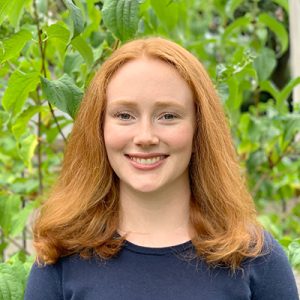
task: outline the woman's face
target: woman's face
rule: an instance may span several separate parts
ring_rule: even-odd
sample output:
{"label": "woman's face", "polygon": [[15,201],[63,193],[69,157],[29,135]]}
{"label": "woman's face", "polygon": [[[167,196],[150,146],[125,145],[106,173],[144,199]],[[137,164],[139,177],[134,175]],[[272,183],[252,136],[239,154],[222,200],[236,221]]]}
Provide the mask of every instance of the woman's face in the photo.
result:
{"label": "woman's face", "polygon": [[188,184],[188,167],[191,156],[195,123],[195,111],[192,92],[189,86],[179,74],[175,68],[160,60],[148,58],[141,58],[129,62],[124,65],[114,74],[107,87],[107,105],[104,124],[104,135],[106,150],[110,164],[120,180],[120,186],[142,192],[150,192],[159,191],[183,182]]}

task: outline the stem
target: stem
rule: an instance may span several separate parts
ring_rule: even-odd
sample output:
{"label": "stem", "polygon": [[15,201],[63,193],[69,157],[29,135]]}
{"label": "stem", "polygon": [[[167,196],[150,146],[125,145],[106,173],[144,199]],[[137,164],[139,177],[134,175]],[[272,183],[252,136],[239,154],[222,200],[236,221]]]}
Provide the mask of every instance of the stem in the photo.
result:
{"label": "stem", "polygon": [[[37,9],[36,0],[34,0],[33,3],[34,9],[34,13],[36,21],[38,34],[39,47],[41,55],[42,63],[41,72],[46,79],[47,77],[47,75],[45,61],[46,61],[45,57],[46,43],[43,43],[42,36],[42,30],[41,30],[38,16]],[[53,109],[49,101],[48,100],[49,107],[55,123],[57,127],[59,132],[63,139],[65,143],[67,142],[66,138],[63,133],[56,117]],[[42,46],[45,45],[44,47]]]}
{"label": "stem", "polygon": [[36,21],[37,28],[38,34],[39,47],[41,55],[42,60],[42,64],[41,73],[46,77],[45,59],[45,52],[43,46],[42,35],[41,37],[42,31],[40,27],[39,19],[38,15],[37,10],[36,0],[34,0],[33,3],[34,10],[34,14]]}
{"label": "stem", "polygon": [[284,156],[288,151],[289,147],[293,144],[294,138],[292,138],[288,143],[281,153],[278,157],[276,161],[274,163],[271,159],[271,154],[269,155],[268,160],[269,167],[272,168],[278,164],[282,160]]}
{"label": "stem", "polygon": [[42,141],[41,122],[41,113],[39,113],[38,116],[37,132],[38,140],[37,150],[38,168],[39,187],[39,194],[42,194],[43,192],[43,182],[42,163]]}
{"label": "stem", "polygon": [[[4,235],[2,230],[0,227],[0,238],[1,242],[0,245],[3,246],[4,242],[5,244]],[[4,248],[2,248],[0,255],[1,261],[4,262],[5,260],[5,255]]]}
{"label": "stem", "polygon": [[[26,229],[26,225],[24,229],[23,228],[22,237],[22,247],[24,251],[27,251],[27,240]],[[22,209],[24,209],[26,202],[26,201],[22,196]]]}
{"label": "stem", "polygon": [[118,39],[117,39],[114,44],[113,47],[112,51],[113,49],[113,52],[118,49],[120,44],[120,40]]}
{"label": "stem", "polygon": [[256,183],[252,191],[252,197],[255,198],[256,194],[258,191],[261,185],[266,178],[268,178],[268,175],[267,174],[263,174]]}
{"label": "stem", "polygon": [[285,198],[281,198],[282,209],[282,213],[285,214],[287,211],[287,203]]}
{"label": "stem", "polygon": [[26,255],[31,255],[27,250],[23,249],[23,246],[18,243],[18,242],[13,239],[9,237],[7,237],[8,241],[12,244],[16,246],[19,250],[23,250]]}
{"label": "stem", "polygon": [[53,107],[52,106],[50,102],[48,102],[49,107],[55,122],[59,132],[65,143],[67,143],[67,140],[59,124],[55,114],[54,113]]}
{"label": "stem", "polygon": [[[27,249],[27,243],[26,239],[27,237],[26,233],[27,227],[25,224],[25,226],[22,233],[22,240],[23,250],[26,251]],[[22,195],[21,197],[22,205],[22,209],[24,209],[26,204],[26,201],[24,197]],[[21,174],[22,179],[23,178],[25,177],[24,172],[21,173]]]}

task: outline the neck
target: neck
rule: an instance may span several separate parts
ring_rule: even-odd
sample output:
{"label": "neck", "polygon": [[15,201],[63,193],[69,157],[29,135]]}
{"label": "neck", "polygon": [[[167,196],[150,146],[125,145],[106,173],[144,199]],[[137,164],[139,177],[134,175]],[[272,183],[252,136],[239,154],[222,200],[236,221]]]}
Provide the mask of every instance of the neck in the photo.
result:
{"label": "neck", "polygon": [[158,191],[145,193],[134,190],[120,182],[120,216],[119,233],[122,235],[126,234],[126,239],[131,242],[141,246],[164,247],[170,246],[182,243],[191,239],[191,228],[189,220],[190,198],[191,193],[188,179],[187,182],[174,183],[170,188],[166,188],[162,191]]}

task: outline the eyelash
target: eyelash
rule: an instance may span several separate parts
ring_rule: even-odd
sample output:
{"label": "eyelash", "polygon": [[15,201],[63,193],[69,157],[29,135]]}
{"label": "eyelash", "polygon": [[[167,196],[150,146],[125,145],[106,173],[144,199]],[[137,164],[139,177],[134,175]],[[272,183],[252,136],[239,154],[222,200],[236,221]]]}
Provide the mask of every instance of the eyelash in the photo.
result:
{"label": "eyelash", "polygon": [[158,118],[160,119],[167,116],[172,116],[172,118],[164,118],[164,120],[171,120],[178,119],[178,115],[173,113],[164,113],[163,112],[162,117]]}
{"label": "eyelash", "polygon": [[[134,118],[130,113],[126,112],[117,112],[115,115],[114,113],[114,117],[121,120],[129,120]],[[123,116],[125,115],[128,116],[129,116],[129,118],[122,118],[121,116],[125,117]]]}
{"label": "eyelash", "polygon": [[[113,117],[123,121],[126,121],[131,120],[136,118],[129,113],[127,112],[118,112],[114,114]],[[167,112],[161,114],[158,119],[160,120],[162,119],[167,121],[169,120],[171,121],[179,118],[178,114]],[[170,117],[171,115],[171,118],[166,118],[166,116]],[[124,118],[125,115],[128,118]]]}

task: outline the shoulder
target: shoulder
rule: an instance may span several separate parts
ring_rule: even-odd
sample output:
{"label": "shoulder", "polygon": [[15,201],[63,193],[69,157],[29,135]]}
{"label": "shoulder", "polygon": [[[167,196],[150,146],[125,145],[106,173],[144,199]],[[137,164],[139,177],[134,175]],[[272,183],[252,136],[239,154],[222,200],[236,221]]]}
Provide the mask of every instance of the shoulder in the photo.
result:
{"label": "shoulder", "polygon": [[253,296],[254,295],[253,299],[270,299],[275,300],[283,299],[298,300],[297,288],[292,270],[290,266],[286,255],[283,249],[280,245],[269,233],[265,232],[265,240],[263,249],[261,255],[254,259],[250,259],[246,262],[244,267],[249,273],[250,285]]}
{"label": "shoulder", "polygon": [[36,263],[34,263],[31,269],[28,280],[25,292],[25,300],[45,299],[46,295],[48,298],[46,299],[63,299],[61,289],[61,282],[59,268],[59,264],[40,266]]}
{"label": "shoulder", "polygon": [[70,257],[60,258],[55,264],[40,265],[35,262],[32,267],[29,276],[25,292],[25,300],[34,300],[43,299],[54,300],[63,299],[62,284],[63,269],[71,265],[76,267],[76,262],[79,261],[79,255],[69,256]]}

